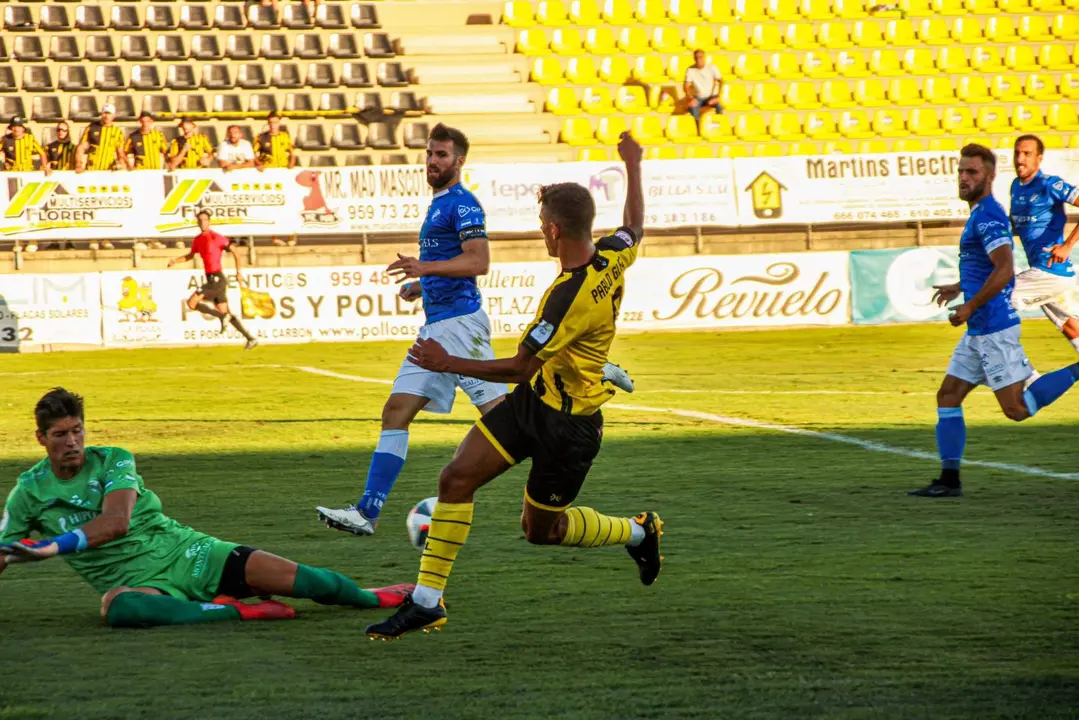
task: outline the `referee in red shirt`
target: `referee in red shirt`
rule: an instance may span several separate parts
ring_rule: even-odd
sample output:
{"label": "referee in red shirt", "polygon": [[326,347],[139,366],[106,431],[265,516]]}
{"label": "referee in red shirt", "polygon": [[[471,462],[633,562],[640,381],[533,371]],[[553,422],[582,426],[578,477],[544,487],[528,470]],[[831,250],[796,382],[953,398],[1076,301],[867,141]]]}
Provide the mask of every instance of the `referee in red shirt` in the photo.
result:
{"label": "referee in red shirt", "polygon": [[[221,323],[221,333],[230,324],[246,338],[245,350],[251,350],[257,346],[257,340],[244,328],[239,319],[230,312],[227,299],[227,280],[223,272],[222,260],[223,252],[227,250],[231,255],[235,264],[238,280],[242,285],[244,281],[240,272],[240,261],[234,247],[229,239],[211,229],[211,218],[209,212],[202,210],[197,216],[200,233],[193,240],[190,252],[182,257],[174,258],[167,263],[169,268],[178,263],[191,261],[196,254],[201,256],[206,276],[206,283],[190,296],[187,302],[189,308],[220,319]],[[204,299],[213,303],[214,307],[207,303]]]}

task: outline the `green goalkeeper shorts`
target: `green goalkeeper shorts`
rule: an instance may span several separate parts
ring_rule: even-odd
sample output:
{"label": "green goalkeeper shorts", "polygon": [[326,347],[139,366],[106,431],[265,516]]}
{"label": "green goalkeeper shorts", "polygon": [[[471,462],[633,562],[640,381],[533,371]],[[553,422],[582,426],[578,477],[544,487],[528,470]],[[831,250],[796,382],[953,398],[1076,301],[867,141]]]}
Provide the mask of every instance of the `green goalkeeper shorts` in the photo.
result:
{"label": "green goalkeeper shorts", "polygon": [[240,545],[226,542],[202,533],[192,532],[190,537],[154,572],[146,577],[132,582],[131,586],[155,588],[177,599],[210,602],[217,594],[229,554]]}

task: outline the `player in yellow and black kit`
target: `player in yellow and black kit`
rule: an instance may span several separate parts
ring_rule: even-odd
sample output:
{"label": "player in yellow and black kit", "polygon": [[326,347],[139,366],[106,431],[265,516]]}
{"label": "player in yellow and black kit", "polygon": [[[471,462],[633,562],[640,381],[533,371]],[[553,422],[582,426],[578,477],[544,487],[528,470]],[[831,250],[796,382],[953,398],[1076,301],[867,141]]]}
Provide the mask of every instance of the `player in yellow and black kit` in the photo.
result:
{"label": "player in yellow and black kit", "polygon": [[139,128],[130,134],[127,139],[124,150],[125,161],[128,169],[151,170],[161,170],[166,168],[166,153],[168,149],[168,142],[163,133],[153,127],[154,119],[151,113],[143,110],[138,119]]}
{"label": "player in yellow and black kit", "polygon": [[25,172],[34,171],[33,158],[35,154],[39,157],[41,168],[47,175],[50,170],[48,159],[45,151],[33,135],[26,132],[24,118],[16,116],[9,123],[9,133],[0,138],[0,153],[3,159],[3,170],[14,172]]}
{"label": "player in yellow and black kit", "polygon": [[257,165],[260,169],[265,168],[292,168],[295,164],[295,157],[293,145],[291,138],[287,131],[281,129],[281,116],[274,110],[268,115],[267,122],[269,129],[256,137],[255,148],[257,159]]}
{"label": "player in yellow and black kit", "polygon": [[77,147],[76,162],[76,170],[105,171],[112,170],[118,162],[123,167],[127,166],[121,155],[125,142],[123,130],[114,124],[115,106],[108,102],[102,108],[100,119],[87,126]]}
{"label": "player in yellow and black kit", "polygon": [[391,617],[366,629],[371,638],[394,639],[412,631],[438,629],[447,621],[442,595],[456,556],[470,533],[475,491],[521,461],[533,459],[526,487],[522,523],[526,539],[534,544],[592,547],[625,545],[637,564],[642,584],[652,585],[661,570],[660,540],[662,523],[657,513],[644,512],[631,519],[605,516],[588,507],[572,506],[601,444],[603,421],[600,407],[615,393],[603,384],[603,369],[613,340],[628,267],[635,261],[643,231],[644,209],[640,161],[642,149],[629,133],[623,133],[618,149],[626,168],[628,190],[621,229],[593,244],[591,235],[596,206],[589,190],[572,182],[546,186],[539,193],[541,226],[549,254],[559,258],[563,270],[545,294],[535,320],[523,336],[514,358],[483,360],[450,356],[436,340],[419,339],[409,353],[409,360],[424,369],[518,385],[506,399],[490,411],[471,429],[439,477],[439,492],[421,562],[417,586],[411,598]]}
{"label": "player in yellow and black kit", "polygon": [[57,135],[56,139],[49,143],[46,147],[46,153],[51,169],[69,171],[75,169],[76,146],[71,139],[69,126],[66,121],[60,121],[57,125],[55,130]]}

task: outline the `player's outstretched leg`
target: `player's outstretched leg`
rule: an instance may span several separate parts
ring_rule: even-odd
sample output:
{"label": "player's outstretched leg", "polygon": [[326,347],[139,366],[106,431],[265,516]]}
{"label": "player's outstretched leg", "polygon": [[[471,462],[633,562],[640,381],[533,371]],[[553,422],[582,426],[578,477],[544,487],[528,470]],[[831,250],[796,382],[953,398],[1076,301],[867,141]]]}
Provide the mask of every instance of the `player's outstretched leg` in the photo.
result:
{"label": "player's outstretched leg", "polygon": [[[413,585],[402,585],[372,589],[361,589],[353,580],[335,571],[299,564],[263,551],[252,551],[248,548],[242,548],[248,554],[243,570],[243,585],[232,582],[236,587],[235,594],[242,595],[245,589],[256,595],[273,595],[312,600],[319,604],[344,606],[366,609],[398,607],[413,589]],[[222,578],[221,593],[230,594],[230,578],[227,570]]]}
{"label": "player's outstretched leg", "polygon": [[1079,319],[1069,313],[1060,305],[1056,303],[1047,303],[1042,306],[1043,313],[1047,316],[1070,343],[1077,352],[1079,352]]}
{"label": "player's outstretched leg", "polygon": [[136,628],[244,620],[290,619],[296,616],[293,609],[281,603],[273,601],[245,604],[228,597],[217,598],[214,602],[202,602],[182,600],[163,594],[153,588],[134,588],[120,587],[110,591],[102,599],[102,617],[110,627]]}
{"label": "player's outstretched leg", "polygon": [[[1024,417],[1014,417],[1010,414],[1011,419],[1020,420],[1032,417],[1041,409],[1049,405],[1058,399],[1071,389],[1079,379],[1079,362],[1039,377],[1031,383],[1022,393],[1023,404],[1028,414]],[[1002,398],[1001,405],[1005,405]]]}

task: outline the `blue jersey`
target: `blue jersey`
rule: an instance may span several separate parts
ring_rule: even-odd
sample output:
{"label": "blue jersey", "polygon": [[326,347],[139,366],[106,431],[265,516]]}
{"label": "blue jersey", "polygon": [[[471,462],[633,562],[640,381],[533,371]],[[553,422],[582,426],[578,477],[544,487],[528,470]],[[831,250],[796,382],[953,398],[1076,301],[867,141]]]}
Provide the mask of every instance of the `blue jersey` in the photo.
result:
{"label": "blue jersey", "polygon": [[[420,232],[420,261],[438,261],[452,259],[462,254],[462,244],[472,239],[486,239],[485,214],[474,195],[459,184],[434,194]],[[481,309],[481,297],[475,278],[453,278],[426,276],[421,278],[423,303],[428,323],[473,313]]]}
{"label": "blue jersey", "polygon": [[1061,276],[1075,276],[1071,261],[1049,265],[1050,247],[1063,243],[1066,220],[1065,203],[1075,205],[1079,200],[1079,189],[1058,177],[1044,175],[1040,171],[1025,185],[1016,177],[1011,186],[1011,219],[1013,230],[1022,242],[1030,267]]}
{"label": "blue jersey", "polygon": [[[983,287],[995,268],[989,254],[1003,246],[1013,247],[1013,240],[1008,217],[1000,203],[991,194],[974,206],[964,228],[960,241],[959,258],[960,288],[967,301],[973,298]],[[968,335],[982,335],[994,333],[1019,324],[1019,315],[1011,305],[1010,298],[1014,285],[1013,279],[1000,293],[976,310],[968,321],[967,328]]]}

